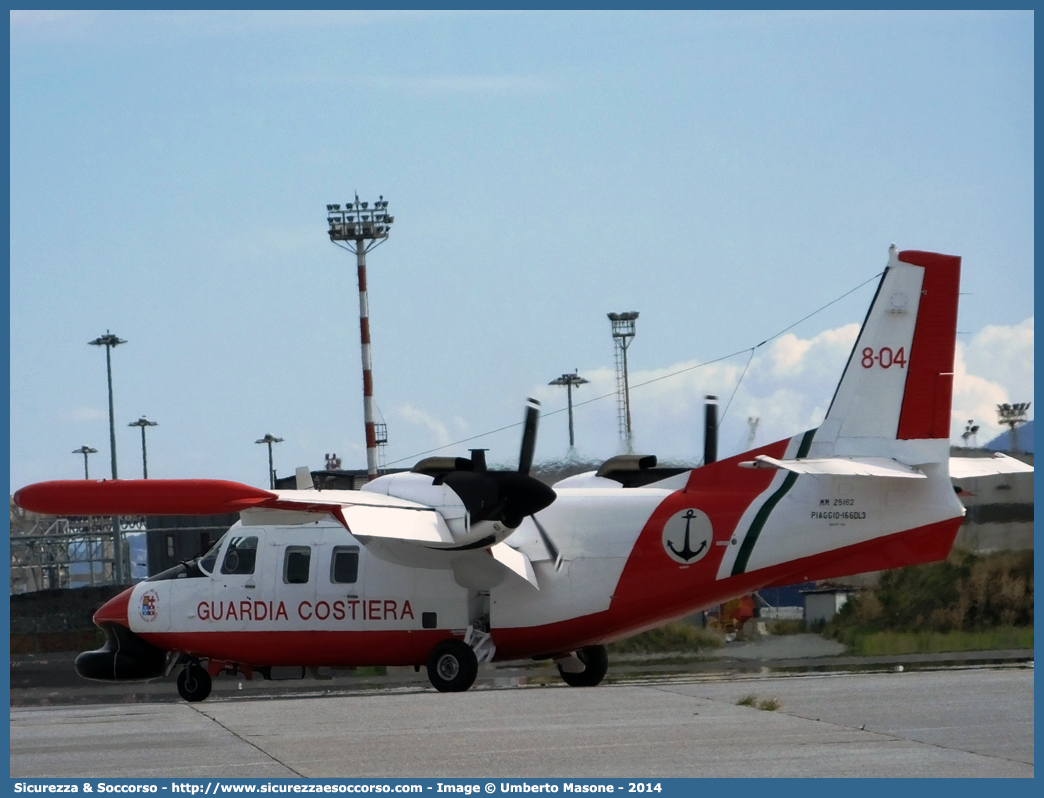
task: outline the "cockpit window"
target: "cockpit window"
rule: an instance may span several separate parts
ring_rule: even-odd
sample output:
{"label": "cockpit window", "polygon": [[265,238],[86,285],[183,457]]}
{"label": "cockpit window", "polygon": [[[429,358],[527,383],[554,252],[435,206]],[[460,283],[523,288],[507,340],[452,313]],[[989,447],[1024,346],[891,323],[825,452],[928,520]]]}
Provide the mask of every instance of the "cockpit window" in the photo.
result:
{"label": "cockpit window", "polygon": [[183,561],[171,568],[149,577],[146,581],[150,582],[177,579],[210,577],[216,564],[218,553],[227,534],[209,548],[205,555],[187,561]]}
{"label": "cockpit window", "polygon": [[230,541],[222,563],[221,574],[249,575],[254,573],[258,540],[257,536],[233,536]]}
{"label": "cockpit window", "polygon": [[216,565],[218,553],[229,533],[227,532],[214,544],[213,544],[200,560],[198,565],[201,570],[208,575],[213,574]]}

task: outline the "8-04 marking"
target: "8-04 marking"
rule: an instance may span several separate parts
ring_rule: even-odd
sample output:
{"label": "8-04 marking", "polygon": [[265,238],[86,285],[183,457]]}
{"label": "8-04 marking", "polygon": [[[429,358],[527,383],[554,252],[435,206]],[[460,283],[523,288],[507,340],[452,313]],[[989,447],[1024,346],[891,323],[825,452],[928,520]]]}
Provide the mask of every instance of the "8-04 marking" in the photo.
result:
{"label": "8-04 marking", "polygon": [[901,347],[895,352],[889,347],[882,347],[876,351],[871,347],[865,347],[862,351],[861,364],[863,368],[868,369],[876,365],[880,366],[881,368],[888,369],[894,365],[900,368],[904,368],[907,362],[905,352],[905,347]]}

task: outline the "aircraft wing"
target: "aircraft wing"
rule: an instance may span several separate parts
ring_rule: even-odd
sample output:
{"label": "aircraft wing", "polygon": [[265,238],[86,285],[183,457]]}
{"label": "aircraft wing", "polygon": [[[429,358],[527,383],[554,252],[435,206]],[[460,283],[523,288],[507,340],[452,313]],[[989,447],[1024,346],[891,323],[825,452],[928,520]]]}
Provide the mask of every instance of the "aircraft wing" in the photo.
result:
{"label": "aircraft wing", "polygon": [[771,468],[785,470],[800,474],[842,476],[859,476],[925,479],[926,475],[918,469],[908,466],[890,458],[862,457],[840,457],[812,459],[782,460],[759,454],[754,461],[740,462],[740,466],[750,468]]}
{"label": "aircraft wing", "polygon": [[991,457],[976,458],[968,457],[951,457],[949,461],[949,468],[951,479],[961,479],[1009,473],[1026,473],[1033,472],[1034,468],[1016,459],[998,452]]}
{"label": "aircraft wing", "polygon": [[234,482],[202,479],[156,480],[70,480],[39,483],[20,489],[13,497],[18,506],[30,511],[50,515],[209,515],[240,512],[245,524],[297,524],[310,522],[323,515],[332,515],[355,536],[389,538],[413,542],[450,543],[454,540],[444,519],[434,508],[387,495],[357,491],[269,491]]}

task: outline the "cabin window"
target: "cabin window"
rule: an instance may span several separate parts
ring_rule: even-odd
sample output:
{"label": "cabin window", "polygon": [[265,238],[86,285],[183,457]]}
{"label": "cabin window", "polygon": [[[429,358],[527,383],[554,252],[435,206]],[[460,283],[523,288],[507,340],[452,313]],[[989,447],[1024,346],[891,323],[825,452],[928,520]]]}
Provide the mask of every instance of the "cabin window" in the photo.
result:
{"label": "cabin window", "polygon": [[241,536],[233,536],[230,541],[222,563],[221,574],[249,575],[254,573],[258,540],[256,536],[245,537]]}
{"label": "cabin window", "polygon": [[358,547],[336,546],[333,551],[331,567],[331,583],[340,584],[351,584],[357,581],[358,574],[359,552]]}
{"label": "cabin window", "polygon": [[310,547],[300,546],[289,546],[285,549],[283,572],[283,581],[287,584],[306,584],[309,580],[310,554]]}

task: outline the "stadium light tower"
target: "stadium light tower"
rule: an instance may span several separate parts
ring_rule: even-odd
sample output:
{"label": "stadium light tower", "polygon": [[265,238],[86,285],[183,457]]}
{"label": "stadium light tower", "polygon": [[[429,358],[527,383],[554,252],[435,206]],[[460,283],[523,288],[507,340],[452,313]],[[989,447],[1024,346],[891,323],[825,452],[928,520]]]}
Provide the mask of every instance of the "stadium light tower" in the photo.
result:
{"label": "stadium light tower", "polygon": [[371,347],[366,276],[366,253],[387,239],[394,218],[387,213],[387,203],[382,196],[375,203],[360,202],[357,193],[354,203],[347,203],[343,209],[339,204],[327,204],[330,241],[356,254],[359,292],[361,348],[363,376],[364,416],[368,479],[373,480],[378,474],[378,448],[373,396]]}
{"label": "stadium light tower", "polygon": [[623,313],[609,313],[615,347],[617,378],[618,418],[619,430],[626,453],[633,453],[633,439],[630,408],[627,357],[627,350],[636,333],[635,324],[639,312],[625,312]]}
{"label": "stadium light tower", "polygon": [[73,451],[74,454],[82,454],[84,458],[85,480],[89,480],[88,461],[88,454],[97,453],[96,449],[83,445],[78,449]]}
{"label": "stadium light tower", "polygon": [[[974,419],[968,419],[965,429],[961,436],[965,447],[975,446],[977,442],[975,439],[980,426],[974,424]],[[972,444],[969,444],[969,440],[971,440]]]}
{"label": "stadium light tower", "polygon": [[146,427],[158,425],[158,422],[150,421],[143,415],[136,422],[131,422],[128,426],[141,428],[142,447],[143,467],[143,478],[148,480],[147,471],[146,435],[145,433]]}
{"label": "stadium light tower", "polygon": [[1009,426],[1010,430],[1010,452],[1017,452],[1017,439],[1016,430],[1017,426],[1025,422],[1026,418],[1027,412],[1031,404],[1029,401],[1022,403],[1004,403],[997,406],[999,421],[1001,425]]}
{"label": "stadium light tower", "polygon": [[275,473],[273,465],[273,459],[272,444],[282,442],[284,439],[274,436],[268,432],[264,437],[255,441],[256,444],[267,444],[268,448],[269,471],[270,481],[270,489],[275,489]]}
{"label": "stadium light tower", "polygon": [[584,384],[588,384],[589,381],[578,376],[577,369],[571,374],[564,374],[560,377],[550,382],[549,385],[565,386],[567,390],[568,414],[569,444],[569,450],[570,454],[575,454],[574,426],[573,419],[572,389]]}
{"label": "stadium light tower", "polygon": [[[90,341],[88,345],[105,346],[106,353],[110,437],[111,471],[113,481],[118,478],[115,434],[111,358],[111,349],[128,341],[120,339],[107,330],[106,335]],[[114,578],[115,584],[123,584],[124,580],[122,536],[118,516],[112,516],[112,524],[114,548]]]}

